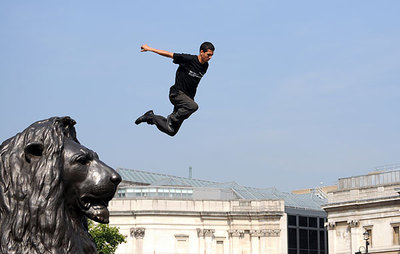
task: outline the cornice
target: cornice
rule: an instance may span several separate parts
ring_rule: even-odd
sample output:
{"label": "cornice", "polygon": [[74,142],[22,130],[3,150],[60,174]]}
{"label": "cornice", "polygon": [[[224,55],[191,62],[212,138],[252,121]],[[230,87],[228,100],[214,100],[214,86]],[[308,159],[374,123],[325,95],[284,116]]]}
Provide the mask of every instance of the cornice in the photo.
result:
{"label": "cornice", "polygon": [[354,200],[342,202],[333,203],[329,203],[325,205],[322,206],[322,209],[327,210],[343,209],[344,208],[348,209],[350,207],[355,207],[366,206],[370,207],[380,205],[378,206],[382,206],[382,204],[387,203],[400,202],[400,197],[398,196],[389,196],[391,197],[379,198],[370,199],[358,200]]}
{"label": "cornice", "polygon": [[169,216],[173,215],[184,216],[189,216],[193,217],[194,216],[204,218],[222,219],[235,218],[251,218],[258,219],[263,218],[276,219],[280,219],[285,213],[280,211],[252,212],[236,212],[238,211],[232,212],[204,212],[182,211],[167,211],[151,210],[146,211],[110,211],[110,216]]}

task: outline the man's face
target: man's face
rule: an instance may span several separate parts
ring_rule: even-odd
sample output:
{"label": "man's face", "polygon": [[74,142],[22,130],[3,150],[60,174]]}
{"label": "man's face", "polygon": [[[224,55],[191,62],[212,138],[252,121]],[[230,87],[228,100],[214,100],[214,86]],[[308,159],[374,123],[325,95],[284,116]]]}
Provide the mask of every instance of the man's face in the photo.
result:
{"label": "man's face", "polygon": [[214,52],[212,50],[208,49],[205,53],[202,49],[200,52],[200,57],[202,62],[204,63],[209,61],[212,57]]}

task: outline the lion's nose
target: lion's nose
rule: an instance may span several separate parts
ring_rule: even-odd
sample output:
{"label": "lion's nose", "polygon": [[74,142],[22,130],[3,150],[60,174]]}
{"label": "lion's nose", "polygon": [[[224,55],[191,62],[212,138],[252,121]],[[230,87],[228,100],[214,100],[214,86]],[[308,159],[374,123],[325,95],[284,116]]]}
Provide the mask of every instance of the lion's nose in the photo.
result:
{"label": "lion's nose", "polygon": [[116,185],[118,185],[121,181],[122,180],[121,176],[117,173],[116,172],[112,174],[110,178],[111,182],[115,184]]}

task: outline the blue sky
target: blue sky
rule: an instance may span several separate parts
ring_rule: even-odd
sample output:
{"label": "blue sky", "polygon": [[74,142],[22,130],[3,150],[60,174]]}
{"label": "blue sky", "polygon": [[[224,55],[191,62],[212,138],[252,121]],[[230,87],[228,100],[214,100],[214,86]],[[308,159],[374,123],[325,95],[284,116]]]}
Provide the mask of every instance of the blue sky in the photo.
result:
{"label": "blue sky", "polygon": [[[283,191],[336,183],[338,178],[368,173],[378,166],[399,163],[400,125],[400,31],[399,0],[373,1],[366,0],[344,1],[152,1],[0,1],[0,8],[0,141],[4,140],[21,131],[33,122],[54,116],[69,115],[77,121],[76,130],[81,143],[97,152],[109,166],[130,168],[188,177],[188,167],[193,167],[193,178],[222,182],[235,181],[243,185],[258,187],[276,187]],[[173,52],[198,54],[199,45],[204,41],[213,41],[216,50],[207,73],[200,83],[196,99],[201,108],[183,124],[177,136],[170,137],[160,132],[153,126],[133,124],[134,120],[149,109],[160,115],[167,115],[173,110],[168,98],[169,87],[173,84],[177,66],[170,60],[150,52],[140,53],[140,46],[145,43],[153,47]]]}

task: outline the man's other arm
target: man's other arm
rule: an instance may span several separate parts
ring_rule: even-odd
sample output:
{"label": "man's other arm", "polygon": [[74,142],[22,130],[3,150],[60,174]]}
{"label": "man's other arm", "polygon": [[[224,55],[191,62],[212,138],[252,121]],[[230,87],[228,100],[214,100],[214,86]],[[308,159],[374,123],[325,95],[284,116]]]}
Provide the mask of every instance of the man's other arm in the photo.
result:
{"label": "man's other arm", "polygon": [[156,49],[153,48],[148,46],[149,45],[145,44],[141,46],[141,52],[143,52],[150,51],[158,54],[165,57],[173,58],[174,53],[168,51]]}

